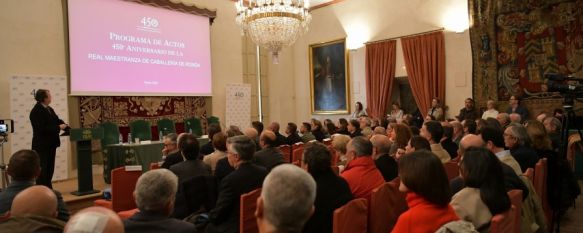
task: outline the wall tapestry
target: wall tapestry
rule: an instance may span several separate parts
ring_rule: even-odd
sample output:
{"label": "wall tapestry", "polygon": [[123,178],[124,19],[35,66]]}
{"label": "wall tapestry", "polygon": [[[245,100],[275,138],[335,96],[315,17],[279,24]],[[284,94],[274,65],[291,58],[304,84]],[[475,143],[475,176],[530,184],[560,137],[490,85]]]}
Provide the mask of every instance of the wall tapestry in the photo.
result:
{"label": "wall tapestry", "polygon": [[[80,115],[80,120],[82,127],[93,127],[100,123],[109,121],[117,124],[121,127],[128,127],[128,123],[134,120],[143,119],[149,121],[155,126],[157,120],[164,118],[170,119],[177,123],[177,131],[179,131],[179,125],[185,118],[198,117],[205,119],[206,115],[205,104],[205,97],[79,97]],[[206,121],[204,120],[203,127],[205,126]]]}
{"label": "wall tapestry", "polygon": [[[515,94],[526,100],[527,107],[546,102],[549,108],[560,106],[561,96],[556,93],[549,93],[544,74],[549,73],[571,74],[583,78],[583,0],[469,0],[469,9],[472,26],[470,32],[473,61],[473,96],[482,107],[488,99],[507,101],[511,95]],[[555,99],[550,104],[549,99]],[[532,111],[530,115],[538,113]]]}

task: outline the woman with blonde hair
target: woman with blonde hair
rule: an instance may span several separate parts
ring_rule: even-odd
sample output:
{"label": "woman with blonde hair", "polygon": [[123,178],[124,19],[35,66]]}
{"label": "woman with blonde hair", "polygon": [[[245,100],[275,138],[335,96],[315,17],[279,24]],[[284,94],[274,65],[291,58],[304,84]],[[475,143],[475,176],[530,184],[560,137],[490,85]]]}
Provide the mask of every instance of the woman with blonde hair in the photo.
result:
{"label": "woman with blonde hair", "polygon": [[526,127],[527,133],[530,138],[532,147],[538,152],[539,157],[541,157],[540,152],[552,150],[552,143],[548,134],[543,124],[544,123],[539,122],[535,120],[531,120],[526,123]]}
{"label": "woman with blonde hair", "polygon": [[345,157],[346,151],[346,149],[347,145],[351,138],[347,135],[341,134],[334,134],[331,139],[332,139],[331,145],[336,152],[338,156],[339,160],[339,165],[345,165],[347,160],[346,155]]}

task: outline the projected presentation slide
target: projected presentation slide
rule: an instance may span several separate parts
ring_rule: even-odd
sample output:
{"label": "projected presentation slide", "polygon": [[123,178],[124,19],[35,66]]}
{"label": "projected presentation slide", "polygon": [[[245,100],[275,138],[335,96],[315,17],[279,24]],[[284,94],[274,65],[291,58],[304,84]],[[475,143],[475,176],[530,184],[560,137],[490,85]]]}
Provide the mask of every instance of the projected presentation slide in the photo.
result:
{"label": "projected presentation slide", "polygon": [[68,7],[71,95],[100,95],[113,96],[117,95],[176,96],[211,96],[211,82],[210,27],[209,18],[121,0],[68,0]]}

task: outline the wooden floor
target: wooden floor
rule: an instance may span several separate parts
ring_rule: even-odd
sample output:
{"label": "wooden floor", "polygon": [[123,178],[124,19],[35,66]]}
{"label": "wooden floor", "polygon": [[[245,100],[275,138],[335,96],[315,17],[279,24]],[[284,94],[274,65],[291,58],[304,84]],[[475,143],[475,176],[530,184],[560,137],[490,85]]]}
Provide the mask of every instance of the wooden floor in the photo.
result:
{"label": "wooden floor", "polygon": [[[561,227],[560,229],[562,233],[583,233],[583,195],[581,195],[576,199],[576,203],[575,208],[569,209],[566,214],[561,220]],[[583,180],[579,180],[579,186],[583,188]]]}
{"label": "wooden floor", "polygon": [[93,177],[93,185],[94,189],[101,191],[97,193],[83,196],[75,196],[70,193],[77,190],[77,179],[71,179],[57,182],[53,182],[53,188],[61,193],[65,202],[70,210],[72,214],[73,214],[82,209],[93,205],[93,201],[102,198],[102,190],[110,186],[104,182],[103,176],[99,174],[95,174]]}

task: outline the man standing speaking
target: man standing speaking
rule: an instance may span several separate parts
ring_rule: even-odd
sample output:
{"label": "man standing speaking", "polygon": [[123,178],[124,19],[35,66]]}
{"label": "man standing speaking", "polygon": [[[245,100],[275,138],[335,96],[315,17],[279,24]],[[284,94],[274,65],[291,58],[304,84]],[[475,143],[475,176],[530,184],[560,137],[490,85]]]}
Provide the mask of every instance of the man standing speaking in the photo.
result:
{"label": "man standing speaking", "polygon": [[33,128],[32,150],[36,151],[40,155],[41,175],[36,179],[36,184],[46,186],[52,189],[52,180],[55,164],[56,150],[60,145],[60,141],[59,134],[60,130],[65,130],[68,126],[64,121],[59,118],[53,109],[49,106],[51,102],[52,98],[49,90],[38,89],[35,94],[36,105],[32,109],[29,117]]}

